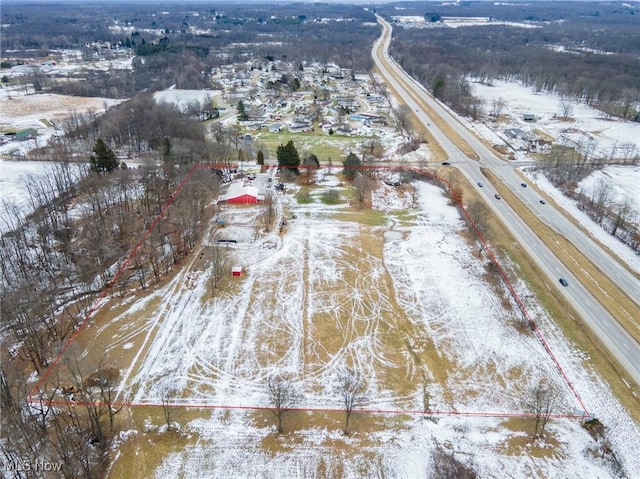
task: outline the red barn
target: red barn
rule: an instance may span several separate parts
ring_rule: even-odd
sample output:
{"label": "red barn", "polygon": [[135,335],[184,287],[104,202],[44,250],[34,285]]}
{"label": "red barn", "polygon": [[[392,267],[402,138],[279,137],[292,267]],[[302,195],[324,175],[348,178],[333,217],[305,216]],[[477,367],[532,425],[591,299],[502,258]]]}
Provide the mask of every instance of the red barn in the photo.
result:
{"label": "red barn", "polygon": [[259,194],[259,190],[256,186],[246,185],[239,183],[231,183],[227,192],[220,200],[221,201],[229,203],[242,204],[255,204],[263,200],[263,196]]}

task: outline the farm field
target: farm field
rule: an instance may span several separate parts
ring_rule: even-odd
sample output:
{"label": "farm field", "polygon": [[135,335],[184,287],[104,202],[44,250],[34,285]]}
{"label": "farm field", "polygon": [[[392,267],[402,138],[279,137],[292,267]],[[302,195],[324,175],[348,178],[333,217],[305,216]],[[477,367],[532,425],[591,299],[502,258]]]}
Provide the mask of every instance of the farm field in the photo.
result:
{"label": "farm field", "polygon": [[[550,422],[545,439],[530,440],[531,419],[494,417],[525,412],[523,402],[530,387],[542,380],[562,391],[555,413],[569,416],[581,407],[539,340],[520,325],[520,315],[498,281],[493,281],[475,247],[465,239],[463,221],[438,187],[417,181],[415,196],[409,186],[395,188],[380,184],[373,195],[372,207],[385,221],[371,221],[371,211],[348,207],[349,192],[334,175],[325,174],[320,185],[311,189],[312,203],[297,203],[293,186],[279,198],[288,229],[281,235],[259,229],[260,206],[227,207],[221,215],[240,240],[232,250],[234,265],[244,266],[244,276],[228,279],[214,292],[211,288],[208,258],[218,233],[212,230],[188,262],[164,285],[151,292],[133,294],[104,306],[73,347],[75,354],[98,357],[104,351],[110,365],[121,371],[117,401],[131,403],[128,416],[120,418],[123,438],[110,476],[117,477],[140,457],[147,458],[137,477],[219,476],[252,477],[276,471],[284,476],[325,477],[358,477],[376,475],[427,477],[431,454],[437,448],[461,454],[484,477],[498,477],[505,468],[520,476],[616,477],[608,462],[598,457],[599,446],[575,419],[555,419]],[[565,341],[524,285],[516,284],[585,405],[604,425],[626,471],[639,471],[640,466],[628,447],[630,437],[640,437],[640,430],[599,379],[583,365],[584,356]],[[287,376],[303,394],[299,407],[284,419],[284,434],[276,434],[274,416],[261,408],[270,406],[266,385],[273,376]],[[365,379],[366,399],[358,409],[370,412],[355,413],[349,437],[342,434],[344,416],[336,389],[337,377],[347,370]],[[162,426],[162,401],[168,399],[175,407],[178,433]],[[326,189],[338,190],[344,203],[330,206],[321,200]],[[156,443],[167,453],[159,457],[150,451]]]}

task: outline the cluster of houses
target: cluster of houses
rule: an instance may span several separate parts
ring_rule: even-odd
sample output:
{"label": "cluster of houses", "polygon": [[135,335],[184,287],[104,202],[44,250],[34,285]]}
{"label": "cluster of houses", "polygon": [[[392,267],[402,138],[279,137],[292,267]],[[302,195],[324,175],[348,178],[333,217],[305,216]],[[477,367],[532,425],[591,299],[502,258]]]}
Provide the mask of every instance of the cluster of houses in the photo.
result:
{"label": "cluster of houses", "polygon": [[[387,124],[389,109],[388,100],[382,95],[372,90],[369,75],[356,73],[333,64],[303,63],[297,66],[282,61],[264,62],[254,60],[246,63],[222,66],[212,70],[212,82],[219,88],[223,89],[223,98],[232,105],[242,101],[249,118],[239,123],[245,128],[260,130],[265,128],[272,133],[286,131],[297,133],[312,131],[318,124],[326,135],[363,136],[372,136],[374,126],[383,126]],[[299,88],[293,91],[287,81],[296,78]]]}
{"label": "cluster of houses", "polygon": [[504,140],[511,148],[517,151],[527,151],[532,153],[545,154],[550,153],[552,148],[552,143],[553,142],[536,137],[532,132],[515,127],[513,128],[508,128],[504,130]]}

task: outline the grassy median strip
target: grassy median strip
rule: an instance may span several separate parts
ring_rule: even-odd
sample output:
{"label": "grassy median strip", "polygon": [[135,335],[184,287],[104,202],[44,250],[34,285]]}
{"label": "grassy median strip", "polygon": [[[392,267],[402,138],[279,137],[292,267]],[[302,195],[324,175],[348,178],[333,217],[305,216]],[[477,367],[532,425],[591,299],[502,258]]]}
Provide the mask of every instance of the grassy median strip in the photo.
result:
{"label": "grassy median strip", "polygon": [[[546,277],[540,270],[532,259],[519,245],[500,221],[494,217],[490,225],[491,231],[492,243],[497,249],[505,254],[518,266],[520,275],[535,294],[537,301],[546,310],[563,332],[564,336],[585,353],[586,360],[609,385],[613,392],[627,409],[636,421],[640,421],[640,399],[633,394],[633,389],[638,390],[637,386],[633,386],[633,381],[622,379],[628,377],[623,368],[611,355],[608,350],[561,295],[555,285],[549,285]],[[513,205],[520,202],[504,192],[508,190],[492,175],[485,175],[495,181],[494,185],[506,201],[510,201],[510,205],[516,212],[521,213]],[[533,216],[527,211],[528,216]],[[631,389],[627,384],[632,384]],[[556,251],[552,245],[552,251]]]}
{"label": "grassy median strip", "polygon": [[[553,206],[557,210],[560,212],[570,221],[600,247],[610,255],[622,266],[629,272],[638,279],[640,279],[640,275],[634,270],[612,250],[593,235],[579,222],[551,197],[542,191],[533,183],[529,186],[533,188],[540,194],[541,197],[545,197],[546,202]],[[525,181],[529,183],[529,179],[521,171],[516,170],[517,174]]]}
{"label": "grassy median strip", "polygon": [[620,323],[636,340],[640,342],[640,325],[637,320],[640,316],[640,308],[623,292],[595,265],[570,242],[566,238],[547,226],[528,210],[516,195],[503,185],[491,172],[483,170],[484,174],[493,184],[508,204],[528,225],[545,244],[563,263],[571,272],[589,291]]}
{"label": "grassy median strip", "polygon": [[[401,84],[419,106],[448,138],[469,158],[477,158],[477,154],[469,144],[434,110],[414,92],[414,87],[399,77],[394,78]],[[424,135],[429,144],[435,161],[441,161],[449,157],[436,141],[429,129],[416,119],[416,123],[421,127],[417,130]],[[388,82],[387,87],[396,98],[401,98],[397,91]]]}

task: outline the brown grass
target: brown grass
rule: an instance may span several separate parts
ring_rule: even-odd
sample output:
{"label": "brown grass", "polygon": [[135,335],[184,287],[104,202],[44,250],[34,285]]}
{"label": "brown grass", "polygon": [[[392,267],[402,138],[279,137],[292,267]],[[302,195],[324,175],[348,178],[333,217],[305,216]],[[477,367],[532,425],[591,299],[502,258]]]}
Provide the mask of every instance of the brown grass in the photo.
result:
{"label": "brown grass", "polygon": [[380,441],[374,439],[373,433],[393,430],[397,431],[406,428],[409,416],[399,415],[389,416],[374,414],[362,414],[354,411],[350,420],[350,431],[349,438],[343,435],[345,416],[344,412],[338,411],[321,412],[289,411],[285,416],[283,423],[284,432],[280,435],[276,431],[277,420],[271,411],[256,411],[251,414],[252,424],[262,428],[269,428],[274,431],[262,439],[261,444],[262,449],[274,455],[280,453],[290,451],[296,445],[304,442],[304,438],[301,432],[313,429],[323,429],[329,431],[340,431],[341,438],[335,439],[327,437],[321,445],[335,453],[351,455],[360,453],[363,448],[375,447],[381,445]]}
{"label": "brown grass", "polygon": [[588,365],[593,367],[598,374],[606,381],[635,421],[640,422],[640,399],[632,394],[633,390],[629,388],[621,378],[626,376],[624,369],[613,359],[608,351],[579,317],[572,307],[566,303],[556,287],[550,287],[546,278],[525,251],[516,242],[504,225],[492,215],[489,235],[494,249],[506,255],[515,264],[518,269],[520,277],[524,279],[528,286],[533,292],[538,302],[560,328],[567,339],[588,355]]}
{"label": "brown grass", "polygon": [[558,234],[542,222],[525,207],[517,196],[507,188],[489,171],[483,170],[484,174],[492,183],[514,211],[524,220],[535,233],[579,280],[589,291],[636,340],[640,342],[640,308],[605,275],[589,258],[584,255],[569,241],[562,235]]}
{"label": "brown grass", "polygon": [[[145,479],[154,476],[156,470],[169,454],[181,451],[187,447],[196,444],[198,437],[191,429],[188,434],[174,430],[159,432],[157,428],[165,424],[162,407],[137,407],[124,409],[117,415],[118,429],[122,431],[134,430],[138,432],[130,436],[118,449],[118,454],[113,458],[108,477],[117,478],[126,477],[132,479]],[[207,417],[212,413],[208,411],[178,408],[172,410],[172,421],[183,427],[189,421],[202,417]],[[150,424],[154,427],[147,431],[145,430],[146,424]]]}
{"label": "brown grass", "polygon": [[[529,187],[534,189],[540,196],[545,198],[545,201],[561,213],[579,229],[588,236],[601,248],[618,261],[618,263],[626,269],[630,273],[638,279],[640,279],[640,274],[631,268],[629,266],[625,261],[620,258],[616,252],[612,250],[606,245],[584,228],[584,226],[575,219],[572,215],[564,213],[564,209],[559,205],[555,201],[552,197],[550,197],[540,190],[535,183],[533,184],[529,184]],[[529,180],[524,176],[520,170],[516,170],[517,174],[525,181]]]}
{"label": "brown grass", "polygon": [[[402,84],[405,89],[414,101],[419,105],[420,109],[426,113],[434,124],[454,143],[469,158],[478,159],[477,153],[471,147],[449,124],[419,96],[414,93],[414,87],[401,78],[395,77],[396,81]],[[442,161],[448,158],[447,154],[437,142],[428,128],[422,122],[418,120],[414,111],[412,113],[417,132],[423,135],[429,144],[429,148],[432,154],[432,161]],[[391,84],[387,84],[388,88],[396,98],[400,98],[398,92],[393,88]],[[379,70],[375,70],[382,76]]]}
{"label": "brown grass", "polygon": [[501,442],[497,445],[497,449],[500,453],[512,456],[524,456],[538,458],[564,458],[564,454],[561,453],[562,449],[562,443],[554,437],[546,434],[542,443],[540,440],[535,440],[530,436],[512,436]]}

